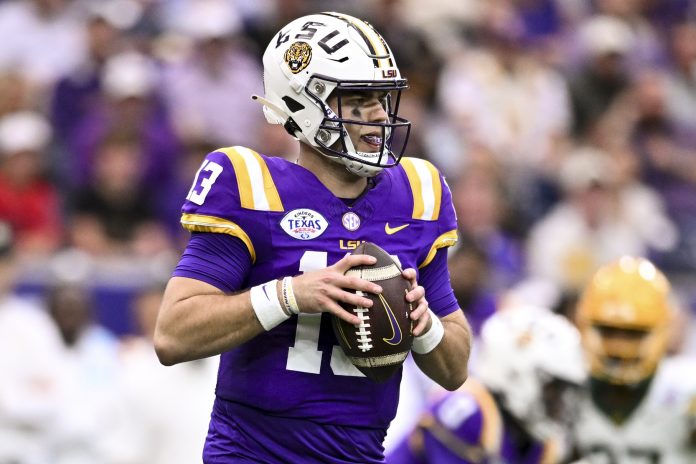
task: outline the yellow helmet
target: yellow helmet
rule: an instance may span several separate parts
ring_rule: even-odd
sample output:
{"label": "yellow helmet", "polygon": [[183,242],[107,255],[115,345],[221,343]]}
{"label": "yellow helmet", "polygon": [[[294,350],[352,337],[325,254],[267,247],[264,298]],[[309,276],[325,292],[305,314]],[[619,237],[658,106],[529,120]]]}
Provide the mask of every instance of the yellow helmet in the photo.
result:
{"label": "yellow helmet", "polygon": [[670,295],[670,285],[666,277],[648,259],[626,256],[601,268],[595,273],[580,298],[577,314],[578,325],[582,335],[584,348],[590,364],[591,376],[615,384],[632,385],[653,375],[667,348],[668,330],[671,316]]}

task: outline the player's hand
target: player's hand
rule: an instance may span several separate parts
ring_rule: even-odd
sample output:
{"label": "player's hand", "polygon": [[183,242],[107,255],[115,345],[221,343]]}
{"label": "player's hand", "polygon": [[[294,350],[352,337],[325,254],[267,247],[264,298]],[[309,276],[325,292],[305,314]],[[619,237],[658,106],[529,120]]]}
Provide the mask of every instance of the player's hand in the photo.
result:
{"label": "player's hand", "polygon": [[425,289],[417,283],[416,278],[417,273],[413,268],[403,270],[402,275],[411,283],[411,289],[406,295],[406,300],[412,304],[412,311],[410,317],[415,322],[415,326],[412,332],[414,336],[419,336],[426,332],[430,327],[432,323],[428,309],[428,303],[425,297]]}
{"label": "player's hand", "polygon": [[333,265],[323,269],[302,274],[293,278],[293,292],[301,313],[314,313],[329,312],[349,323],[356,325],[360,323],[360,318],[342,308],[340,302],[353,306],[359,306],[368,308],[372,306],[372,300],[347,290],[361,291],[378,294],[382,291],[381,287],[375,283],[352,276],[344,276],[345,272],[352,267],[364,265],[373,265],[376,261],[375,257],[367,255],[356,255],[348,254]]}

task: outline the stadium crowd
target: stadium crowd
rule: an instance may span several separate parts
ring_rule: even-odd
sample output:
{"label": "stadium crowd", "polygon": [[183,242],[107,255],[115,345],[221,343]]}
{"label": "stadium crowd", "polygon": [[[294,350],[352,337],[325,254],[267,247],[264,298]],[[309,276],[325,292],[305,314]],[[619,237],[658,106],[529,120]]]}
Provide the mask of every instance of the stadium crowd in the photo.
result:
{"label": "stadium crowd", "polygon": [[[216,362],[212,359],[163,368],[152,350],[152,333],[162,291],[189,234],[179,226],[180,208],[203,157],[218,146],[251,145],[261,153],[293,159],[297,145],[281,126],[269,126],[251,95],[264,93],[260,54],[282,25],[306,13],[333,10],[361,16],[374,25],[391,45],[410,89],[402,95],[401,114],[414,124],[406,155],[429,159],[447,176],[458,215],[459,243],[450,256],[452,287],[477,336],[486,320],[506,305],[535,304],[572,317],[578,294],[598,268],[626,254],[650,258],[672,281],[677,312],[669,353],[696,359],[693,317],[696,304],[696,3],[691,0],[343,0],[0,0],[0,393],[0,462],[75,464],[169,464],[198,462],[213,398]],[[413,416],[395,424],[397,436],[413,424]]]}

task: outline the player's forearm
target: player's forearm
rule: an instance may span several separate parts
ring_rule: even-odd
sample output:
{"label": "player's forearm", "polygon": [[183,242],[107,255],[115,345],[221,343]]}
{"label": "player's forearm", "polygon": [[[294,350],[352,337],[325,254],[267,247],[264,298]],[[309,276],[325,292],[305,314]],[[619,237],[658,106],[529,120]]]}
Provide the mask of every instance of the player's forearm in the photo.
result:
{"label": "player's forearm", "polygon": [[471,332],[468,324],[460,310],[442,319],[444,330],[444,337],[434,350],[426,354],[420,354],[413,352],[413,356],[416,363],[425,374],[444,388],[451,391],[455,390],[463,384],[468,375],[468,363],[471,346]]}
{"label": "player's forearm", "polygon": [[249,292],[232,295],[226,295],[211,286],[206,289],[206,293],[192,293],[190,289],[182,288],[179,281],[168,286],[157,322],[154,339],[155,349],[160,360],[164,365],[169,365],[215,355],[231,349],[260,334],[263,330],[251,307]]}

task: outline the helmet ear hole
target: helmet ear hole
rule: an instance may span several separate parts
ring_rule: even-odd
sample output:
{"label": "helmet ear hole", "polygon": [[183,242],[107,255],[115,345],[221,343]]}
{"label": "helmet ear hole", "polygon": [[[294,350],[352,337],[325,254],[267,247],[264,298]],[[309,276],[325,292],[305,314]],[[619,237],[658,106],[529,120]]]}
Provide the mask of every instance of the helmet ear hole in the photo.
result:
{"label": "helmet ear hole", "polygon": [[306,107],[296,100],[288,96],[286,96],[282,97],[282,99],[285,103],[289,110],[293,113],[303,110]]}

